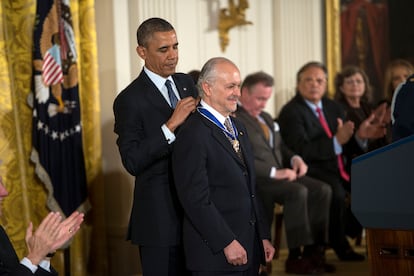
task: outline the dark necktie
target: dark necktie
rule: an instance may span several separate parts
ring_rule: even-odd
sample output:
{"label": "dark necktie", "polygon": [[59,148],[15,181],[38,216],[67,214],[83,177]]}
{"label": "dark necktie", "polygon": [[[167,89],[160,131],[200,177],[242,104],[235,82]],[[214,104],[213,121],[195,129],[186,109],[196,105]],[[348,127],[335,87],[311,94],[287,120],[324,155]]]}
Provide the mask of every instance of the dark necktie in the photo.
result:
{"label": "dark necktie", "polygon": [[[322,126],[325,132],[329,138],[332,138],[332,133],[330,130],[326,120],[323,114],[321,109],[318,106],[316,109],[320,123]],[[341,177],[345,180],[348,181],[350,180],[350,176],[348,174],[345,170],[343,162],[342,155],[338,153],[337,158],[338,166]]]}
{"label": "dark necktie", "polygon": [[170,80],[166,80],[165,84],[167,88],[168,92],[169,100],[170,98],[171,107],[174,108],[176,107],[178,100],[172,88],[171,82]]}

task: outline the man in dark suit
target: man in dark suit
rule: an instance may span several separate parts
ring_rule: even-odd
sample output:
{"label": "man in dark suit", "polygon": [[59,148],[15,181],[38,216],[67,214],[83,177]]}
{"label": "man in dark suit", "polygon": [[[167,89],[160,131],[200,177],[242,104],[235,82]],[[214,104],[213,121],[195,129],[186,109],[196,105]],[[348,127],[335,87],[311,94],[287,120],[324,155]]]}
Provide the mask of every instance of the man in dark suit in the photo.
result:
{"label": "man in dark suit", "polygon": [[329,184],[332,189],[332,196],[330,214],[329,242],[340,260],[349,261],[357,261],[364,260],[364,256],[357,253],[352,249],[345,235],[345,194],[344,185],[349,185],[349,176],[344,169],[344,161],[342,157],[342,146],[352,137],[354,130],[354,125],[352,121],[343,122],[345,114],[340,105],[325,96],[327,79],[327,71],[325,66],[318,62],[308,62],[297,73],[297,95],[283,107],[278,118],[283,139],[292,150],[300,155],[308,165],[308,175]]}
{"label": "man in dark suit", "polygon": [[395,141],[406,137],[414,134],[414,74],[407,78],[405,83],[401,84],[396,90],[393,98],[392,107],[392,140]]}
{"label": "man in dark suit", "polygon": [[[30,223],[26,233],[26,241],[29,254],[19,262],[17,255],[3,227],[0,225],[0,275],[17,276],[35,275],[44,276],[57,275],[57,272],[50,266],[50,259],[54,252],[73,237],[79,229],[83,219],[83,214],[75,211],[73,214],[63,221],[61,221],[61,217],[59,213],[53,212],[49,213],[43,220],[34,233],[32,223]],[[0,175],[0,216],[2,211],[2,202],[8,193],[2,181],[2,177]]]}
{"label": "man in dark suit", "polygon": [[328,241],[329,209],[331,198],[331,189],[329,185],[321,181],[306,176],[308,167],[299,155],[295,155],[284,143],[281,138],[278,125],[267,112],[263,111],[268,100],[271,96],[274,82],[273,77],[263,72],[259,72],[248,75],[244,80],[241,89],[240,105],[234,115],[246,126],[249,139],[253,147],[258,190],[264,203],[268,221],[272,222],[274,215],[274,206],[275,202],[283,205],[286,232],[289,254],[285,264],[286,273],[305,274],[310,274],[318,272],[331,272],[335,270],[334,266],[325,263],[324,250]]}
{"label": "man in dark suit", "polygon": [[245,129],[237,120],[228,116],[237,109],[237,102],[240,95],[240,74],[238,69],[230,60],[223,58],[211,58],[202,68],[198,82],[202,100],[197,110],[184,124],[178,134],[173,153],[173,167],[175,183],[178,195],[185,212],[183,228],[185,254],[188,268],[195,276],[216,275],[257,275],[260,262],[270,261],[275,253],[270,241],[270,234],[261,215],[261,204],[256,196],[254,164],[253,156]]}
{"label": "man in dark suit", "polygon": [[191,77],[185,74],[175,72],[178,59],[178,44],[175,30],[168,21],[158,18],[150,18],[143,22],[137,30],[137,53],[146,62],[139,76],[116,97],[113,107],[115,118],[115,125],[114,130],[118,135],[117,143],[124,166],[129,173],[136,177],[133,205],[129,224],[128,239],[139,246],[143,275],[147,276],[156,275],[185,275],[181,239],[181,231],[182,213],[176,195],[170,162],[172,146],[177,129],[196,107],[197,90]]}

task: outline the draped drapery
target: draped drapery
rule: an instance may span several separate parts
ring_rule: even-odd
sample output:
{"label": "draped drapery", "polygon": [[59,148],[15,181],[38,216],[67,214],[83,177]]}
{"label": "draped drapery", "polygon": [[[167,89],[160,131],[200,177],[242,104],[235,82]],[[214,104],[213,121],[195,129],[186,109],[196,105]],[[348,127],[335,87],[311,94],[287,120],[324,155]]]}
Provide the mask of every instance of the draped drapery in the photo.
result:
{"label": "draped drapery", "polygon": [[[46,206],[46,191],[44,186],[35,174],[33,164],[30,160],[31,145],[32,111],[28,103],[28,98],[32,88],[32,67],[33,29],[35,18],[36,0],[2,0],[0,6],[0,161],[0,171],[9,194],[3,204],[1,222],[5,227],[19,256],[23,256],[27,253],[24,238],[27,225],[31,220],[36,226],[49,211]],[[94,5],[94,0],[70,0],[77,50],[79,54],[78,66],[79,70],[79,87],[83,133],[83,142],[89,199],[92,205],[80,232],[70,246],[70,262],[66,261],[72,275],[106,275],[106,239],[104,223],[103,192],[101,164],[101,150],[99,96],[96,39]],[[58,252],[51,262],[61,275],[65,275],[63,252]]]}

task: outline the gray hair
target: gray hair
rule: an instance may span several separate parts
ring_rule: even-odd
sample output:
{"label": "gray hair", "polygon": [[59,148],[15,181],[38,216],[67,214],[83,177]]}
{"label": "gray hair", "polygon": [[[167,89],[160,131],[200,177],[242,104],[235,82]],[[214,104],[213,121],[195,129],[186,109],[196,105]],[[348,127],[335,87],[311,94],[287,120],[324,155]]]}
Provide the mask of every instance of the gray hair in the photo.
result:
{"label": "gray hair", "polygon": [[202,86],[203,83],[210,83],[208,84],[214,83],[217,77],[217,73],[216,68],[218,64],[225,63],[229,63],[237,67],[232,61],[224,57],[215,57],[210,59],[209,59],[204,65],[201,70],[197,83],[197,87],[199,92],[200,97],[203,98],[204,94],[204,92]]}

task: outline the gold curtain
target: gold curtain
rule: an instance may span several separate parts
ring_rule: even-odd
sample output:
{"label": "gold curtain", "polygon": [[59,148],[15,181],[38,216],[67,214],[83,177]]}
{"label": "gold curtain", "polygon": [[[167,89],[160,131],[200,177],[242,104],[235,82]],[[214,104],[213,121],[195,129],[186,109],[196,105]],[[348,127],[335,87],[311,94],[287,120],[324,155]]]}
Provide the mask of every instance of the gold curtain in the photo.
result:
{"label": "gold curtain", "polygon": [[[48,212],[46,205],[46,190],[35,174],[33,164],[30,160],[32,111],[26,101],[31,91],[33,31],[36,4],[36,0],[1,0],[0,11],[0,145],[0,171],[9,195],[3,203],[3,214],[1,218],[1,224],[5,227],[20,258],[27,254],[24,238],[27,226],[30,220],[36,226]],[[101,150],[99,96],[94,0],[70,0],[70,4],[79,58],[78,62],[80,95],[83,130],[84,152],[89,194],[92,208],[88,213],[81,230],[70,246],[70,264],[66,263],[70,270],[72,275],[107,275],[106,242],[103,201],[103,192],[101,162]],[[52,265],[57,269],[60,275],[64,275],[65,267],[63,252],[59,252],[52,260]]]}

